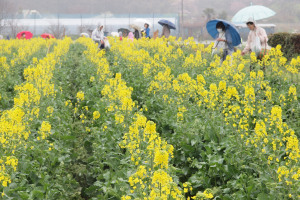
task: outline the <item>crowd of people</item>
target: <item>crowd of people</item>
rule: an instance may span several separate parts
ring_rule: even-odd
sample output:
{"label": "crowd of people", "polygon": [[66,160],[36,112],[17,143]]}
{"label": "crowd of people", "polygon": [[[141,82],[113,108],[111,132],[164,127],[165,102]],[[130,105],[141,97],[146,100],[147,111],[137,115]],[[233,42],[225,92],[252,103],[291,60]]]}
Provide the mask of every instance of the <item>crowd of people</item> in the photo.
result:
{"label": "crowd of people", "polygon": [[[251,52],[255,52],[257,54],[261,53],[261,49],[269,50],[270,48],[267,43],[268,37],[265,30],[261,27],[257,26],[255,21],[253,18],[249,18],[246,23],[246,24],[250,31],[248,37],[246,44],[241,54],[244,55]],[[218,52],[218,50],[222,49],[222,54],[221,59],[225,60],[227,56],[232,54],[235,50],[232,41],[232,37],[230,32],[223,22],[217,22],[215,29],[219,32],[215,40],[215,44],[213,48],[213,54]],[[104,27],[105,26],[101,25],[95,29],[92,33],[91,37],[95,42],[99,44],[99,48],[103,49],[109,45],[107,38],[104,35]],[[131,40],[138,39],[142,37],[150,38],[150,29],[149,24],[145,23],[142,32],[135,27],[131,27],[135,30],[133,32],[129,32],[127,36]],[[169,38],[171,32],[169,25],[163,25],[161,37]],[[123,37],[123,33],[119,32],[120,41]],[[154,38],[156,38],[158,34],[158,31],[153,33]]]}
{"label": "crowd of people", "polygon": [[[250,31],[244,48],[241,53],[241,55],[244,55],[248,53],[253,52],[257,55],[258,58],[261,58],[262,55],[260,55],[262,51],[263,50],[265,54],[269,51],[270,47],[267,43],[268,41],[268,37],[266,31],[262,28],[256,25],[256,23],[254,19],[253,18],[249,18],[246,22],[246,24]],[[227,29],[223,22],[219,22],[216,24],[216,28],[218,32],[213,49],[216,50],[218,49],[222,49],[222,53],[221,60],[224,61],[228,55],[232,55],[235,49],[232,43],[232,37],[230,32],[228,28]],[[213,53],[215,52],[219,52],[217,51],[213,51]]]}
{"label": "crowd of people", "polygon": [[[107,45],[109,45],[107,38],[104,33],[104,26],[102,25],[100,25],[94,29],[91,36],[92,40],[99,44],[99,48],[102,49],[107,48]],[[130,27],[134,30],[131,32],[130,32],[127,34],[126,35],[130,40],[139,39],[142,37],[149,38],[150,40],[150,27],[148,23],[145,23],[144,25],[144,29],[140,30],[139,29],[137,26],[132,26]],[[170,35],[170,29],[167,25],[163,25],[163,28],[161,36],[162,37],[168,38]],[[114,36],[118,36],[120,39],[121,40],[123,39],[124,35],[124,33],[120,31],[117,35],[113,33],[110,35]],[[159,37],[158,36],[158,31],[156,31],[155,33],[154,31],[153,38]],[[81,34],[82,37],[88,37],[87,35]]]}
{"label": "crowd of people", "polygon": [[[255,52],[259,58],[262,48],[266,51],[270,49],[267,43],[268,41],[268,37],[265,30],[257,25],[253,18],[249,18],[246,22],[246,24],[250,31],[248,37],[246,44],[241,54],[244,55],[251,52]],[[232,54],[235,50],[234,48],[232,34],[228,27],[220,20],[216,25],[215,29],[216,29],[218,33],[215,39],[213,50],[212,54],[216,54],[222,50],[221,59],[225,60],[227,56]],[[150,33],[150,27],[148,23],[145,23],[143,29],[141,30],[136,26],[130,26],[134,31],[130,32],[125,35],[121,31],[118,33],[112,34],[112,36],[118,36],[122,41],[124,36],[133,41],[135,39],[139,39],[142,37],[151,38]],[[97,43],[100,49],[109,48],[110,46],[109,42],[107,38],[104,33],[104,25],[100,25],[93,30],[91,36],[92,40]],[[167,24],[163,24],[163,27],[161,37],[169,38],[171,32],[171,28]],[[25,31],[16,38],[21,39],[27,39]],[[158,38],[158,30],[153,33],[153,39]],[[45,34],[43,38],[48,39],[53,36]],[[84,37],[90,37],[87,33],[82,33],[81,36]],[[0,40],[5,38],[1,35],[0,35]]]}

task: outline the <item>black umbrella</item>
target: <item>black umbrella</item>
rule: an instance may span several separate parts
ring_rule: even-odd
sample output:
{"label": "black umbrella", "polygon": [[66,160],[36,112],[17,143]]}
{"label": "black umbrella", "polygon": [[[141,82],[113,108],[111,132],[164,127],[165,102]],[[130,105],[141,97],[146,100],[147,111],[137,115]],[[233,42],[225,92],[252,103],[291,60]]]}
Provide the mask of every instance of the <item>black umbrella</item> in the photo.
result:
{"label": "black umbrella", "polygon": [[117,30],[119,31],[117,32],[122,32],[123,35],[126,36],[129,34],[130,30],[126,28],[121,28]]}

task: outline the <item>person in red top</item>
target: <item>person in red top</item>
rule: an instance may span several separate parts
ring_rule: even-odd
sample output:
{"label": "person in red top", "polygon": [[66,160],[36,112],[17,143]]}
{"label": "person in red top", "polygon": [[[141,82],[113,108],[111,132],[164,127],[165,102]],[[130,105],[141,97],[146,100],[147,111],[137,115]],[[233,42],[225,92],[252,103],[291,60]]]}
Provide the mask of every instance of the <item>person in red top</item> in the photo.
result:
{"label": "person in red top", "polygon": [[121,41],[122,41],[122,36],[123,36],[122,32],[119,32],[119,36]]}

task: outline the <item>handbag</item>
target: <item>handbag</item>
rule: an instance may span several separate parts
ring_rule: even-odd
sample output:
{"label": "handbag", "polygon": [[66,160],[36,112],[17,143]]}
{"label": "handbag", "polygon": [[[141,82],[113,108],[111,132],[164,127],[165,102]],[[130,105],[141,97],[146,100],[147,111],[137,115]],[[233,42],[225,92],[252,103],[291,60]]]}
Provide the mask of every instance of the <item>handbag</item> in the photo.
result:
{"label": "handbag", "polygon": [[252,41],[251,46],[251,51],[255,53],[257,57],[258,57],[262,49],[260,39],[256,34],[255,41]]}
{"label": "handbag", "polygon": [[107,38],[106,40],[105,38],[104,43],[105,48],[109,48],[108,49],[110,48],[110,44]]}

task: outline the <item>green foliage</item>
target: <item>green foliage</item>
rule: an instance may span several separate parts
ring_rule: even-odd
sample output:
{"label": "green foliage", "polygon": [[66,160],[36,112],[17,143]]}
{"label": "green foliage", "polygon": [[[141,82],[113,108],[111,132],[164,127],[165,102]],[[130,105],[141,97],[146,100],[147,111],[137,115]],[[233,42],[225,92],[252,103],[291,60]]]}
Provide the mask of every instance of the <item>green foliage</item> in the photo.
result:
{"label": "green foliage", "polygon": [[300,34],[282,33],[276,33],[271,35],[270,34],[268,44],[273,47],[277,47],[275,46],[280,45],[282,46],[282,51],[286,57],[290,58],[295,57],[300,54]]}
{"label": "green foliage", "polygon": [[[33,120],[30,126],[31,135],[26,149],[18,149],[21,153],[17,170],[12,176],[12,183],[2,190],[5,194],[4,199],[119,199],[130,190],[128,179],[133,172],[134,167],[131,163],[129,153],[119,147],[122,138],[127,129],[123,126],[116,123],[114,113],[106,112],[109,102],[103,98],[101,92],[104,87],[105,82],[92,82],[91,77],[99,79],[96,66],[88,60],[85,54],[86,47],[76,42],[71,46],[62,63],[57,64],[53,77],[56,94],[54,98],[44,98],[41,104],[39,117]],[[148,92],[149,85],[158,71],[153,71],[150,77],[144,77],[142,65],[138,64],[128,67],[131,63],[117,51],[108,51],[105,56],[108,60],[112,74],[121,73],[128,87],[133,87],[132,98],[143,114],[157,125],[157,130],[166,141],[174,146],[174,156],[170,167],[174,175],[175,182],[179,184],[189,181],[194,188],[186,196],[193,196],[207,188],[212,188],[215,199],[256,199],[261,200],[286,199],[289,189],[279,184],[275,186],[275,178],[276,168],[269,169],[264,156],[254,146],[245,146],[236,128],[225,124],[223,115],[220,109],[212,110],[204,106],[197,106],[193,98],[186,97],[182,103],[187,109],[181,122],[177,119],[177,102],[162,101],[163,97],[162,93],[153,94]],[[176,60],[170,58],[164,62],[171,68],[171,75],[176,79],[181,73],[186,73],[195,80],[200,73],[207,71],[210,67],[210,62],[194,67],[182,68],[185,58],[196,54],[190,47],[175,47],[172,53],[176,54],[177,49],[182,48],[184,55]],[[299,104],[294,103],[287,105],[282,105],[284,121],[294,128],[299,137]],[[288,82],[271,76],[264,76],[273,88],[275,105],[281,105],[280,94],[286,94],[289,86]],[[44,141],[38,141],[36,138],[39,127],[45,118],[52,124],[52,134]],[[15,67],[16,72],[13,77],[9,77],[3,87],[10,88],[21,82],[24,65]],[[289,34],[280,34],[270,38],[272,45],[286,40]],[[206,85],[222,81],[221,77],[205,75]],[[140,47],[140,51],[146,49],[153,58],[159,51],[159,47]],[[9,108],[11,102],[7,104],[6,99],[0,100],[2,108]],[[125,125],[129,125],[132,121],[133,115],[125,116]],[[79,100],[76,96],[79,91],[84,91],[84,100]],[[97,110],[102,116],[97,120],[93,120],[93,114]],[[155,64],[157,68],[164,64],[161,57]],[[49,106],[54,108],[52,116],[46,111]],[[40,52],[36,57],[43,58],[45,52]],[[250,122],[250,128],[253,132],[255,124]],[[210,56],[202,56],[207,60],[211,61]],[[245,90],[242,87],[238,89],[241,94]],[[286,41],[282,46],[288,45],[290,41]],[[264,99],[263,94],[256,99]],[[13,98],[13,92],[7,99]],[[177,97],[174,93],[167,94]],[[269,110],[271,105],[265,105]],[[255,87],[256,91],[262,90]]]}

